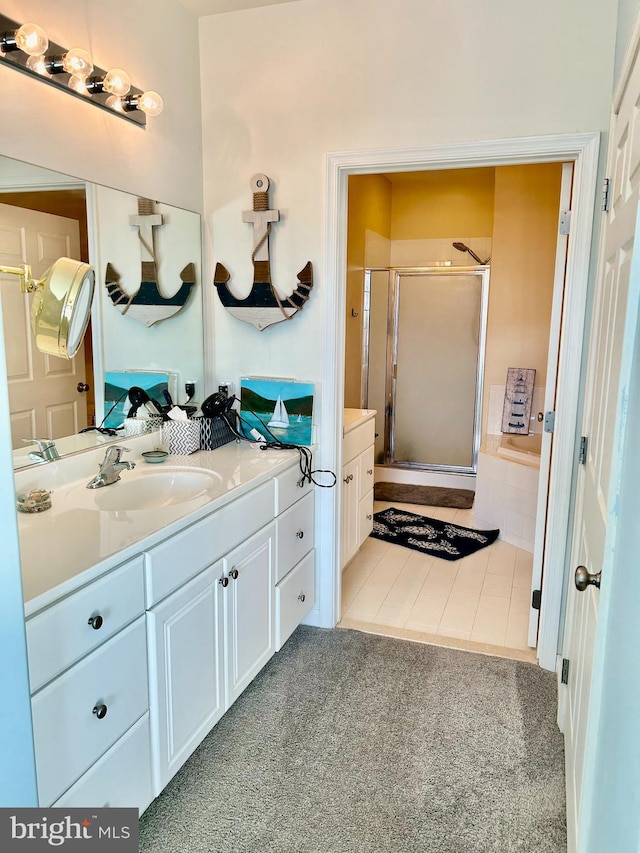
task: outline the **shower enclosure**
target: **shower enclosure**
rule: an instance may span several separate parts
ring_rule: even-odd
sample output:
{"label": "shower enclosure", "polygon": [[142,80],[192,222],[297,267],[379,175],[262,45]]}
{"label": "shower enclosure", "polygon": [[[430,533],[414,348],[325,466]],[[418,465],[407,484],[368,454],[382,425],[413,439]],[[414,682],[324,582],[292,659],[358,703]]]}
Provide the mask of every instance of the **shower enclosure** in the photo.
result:
{"label": "shower enclosure", "polygon": [[376,464],[454,473],[475,473],[480,440],[482,387],[489,275],[488,266],[460,268],[426,267],[365,270],[364,290],[361,400],[363,407],[377,409],[375,457]]}

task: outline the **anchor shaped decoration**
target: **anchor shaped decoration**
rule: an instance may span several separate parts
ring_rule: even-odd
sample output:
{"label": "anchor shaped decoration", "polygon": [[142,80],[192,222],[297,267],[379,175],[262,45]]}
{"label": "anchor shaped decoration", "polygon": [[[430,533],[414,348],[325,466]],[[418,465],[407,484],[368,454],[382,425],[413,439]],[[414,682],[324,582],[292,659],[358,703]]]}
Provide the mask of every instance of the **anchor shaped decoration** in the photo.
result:
{"label": "anchor shaped decoration", "polygon": [[182,284],[173,296],[165,297],[159,292],[153,240],[153,228],[163,224],[163,216],[154,211],[154,202],[145,198],[138,198],[138,214],[129,217],[130,224],[138,229],[141,253],[141,286],[134,295],[130,295],[123,290],[120,283],[120,276],[111,263],[107,264],[105,279],[107,292],[114,305],[120,308],[121,312],[141,322],[148,327],[178,313],[184,306],[195,283],[195,267],[193,263],[188,263],[180,273]]}
{"label": "anchor shaped decoration", "polygon": [[269,254],[269,236],[272,222],[279,222],[280,214],[278,210],[269,209],[269,178],[263,174],[255,174],[251,180],[251,186],[253,193],[253,210],[243,212],[243,221],[254,225],[254,247],[252,253],[254,272],[253,284],[249,295],[243,299],[238,299],[232,294],[227,285],[230,279],[230,272],[220,263],[215,264],[214,283],[223,306],[236,318],[253,325],[261,331],[271,325],[287,320],[291,320],[296,313],[303,308],[313,286],[312,262],[308,262],[298,274],[298,285],[289,296],[281,299],[271,281]]}

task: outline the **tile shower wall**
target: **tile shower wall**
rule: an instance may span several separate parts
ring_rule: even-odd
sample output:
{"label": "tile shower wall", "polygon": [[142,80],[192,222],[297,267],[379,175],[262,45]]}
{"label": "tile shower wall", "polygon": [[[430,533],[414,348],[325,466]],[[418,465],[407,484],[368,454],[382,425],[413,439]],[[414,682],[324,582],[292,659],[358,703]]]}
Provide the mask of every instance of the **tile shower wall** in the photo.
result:
{"label": "tile shower wall", "polygon": [[533,553],[535,533],[539,470],[486,453],[480,452],[478,460],[478,465],[474,511],[477,520],[488,528],[500,528],[500,538],[523,550]]}

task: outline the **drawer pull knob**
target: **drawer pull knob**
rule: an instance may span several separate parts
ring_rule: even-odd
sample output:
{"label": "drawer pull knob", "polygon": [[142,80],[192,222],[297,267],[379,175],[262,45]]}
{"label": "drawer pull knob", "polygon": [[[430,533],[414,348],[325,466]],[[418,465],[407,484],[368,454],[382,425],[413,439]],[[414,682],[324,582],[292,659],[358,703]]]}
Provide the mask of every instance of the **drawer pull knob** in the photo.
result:
{"label": "drawer pull knob", "polygon": [[304,531],[301,529],[297,531],[296,536],[299,540],[303,539],[304,535]]}
{"label": "drawer pull knob", "polygon": [[372,520],[372,516],[371,514],[367,514],[366,516],[367,520]]}
{"label": "drawer pull knob", "polygon": [[373,473],[373,469],[367,469],[367,473],[370,475],[374,474]]}
{"label": "drawer pull knob", "polygon": [[97,704],[93,709],[93,714],[97,716],[97,718],[101,720],[106,716],[107,712],[107,706],[104,704]]}
{"label": "drawer pull knob", "polygon": [[238,577],[239,573],[237,569],[234,568],[229,571],[229,575],[232,579],[236,580]]}
{"label": "drawer pull knob", "polygon": [[223,576],[223,577],[219,579],[219,585],[220,583],[223,587],[227,587],[229,583],[229,578],[225,576]]}
{"label": "drawer pull knob", "polygon": [[300,602],[304,602],[306,597],[304,593],[300,593],[298,597],[298,599]]}
{"label": "drawer pull knob", "polygon": [[95,630],[99,630],[102,626],[104,621],[102,615],[97,614],[92,616],[88,619],[88,624]]}
{"label": "drawer pull knob", "polygon": [[352,481],[354,476],[353,474],[349,474],[345,479],[344,477],[344,482],[347,484]]}

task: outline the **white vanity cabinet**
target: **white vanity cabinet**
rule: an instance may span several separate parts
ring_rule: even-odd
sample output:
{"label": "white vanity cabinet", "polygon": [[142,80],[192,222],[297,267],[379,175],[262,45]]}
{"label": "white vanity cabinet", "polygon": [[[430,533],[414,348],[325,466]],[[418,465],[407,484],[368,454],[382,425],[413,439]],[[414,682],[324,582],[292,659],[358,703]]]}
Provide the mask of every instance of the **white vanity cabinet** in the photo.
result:
{"label": "white vanity cabinet", "polygon": [[[148,613],[154,793],[156,797],[221,717],[285,641],[313,605],[315,598],[315,562],[313,558],[313,496],[309,484],[297,486],[300,475],[295,466],[146,553],[148,595],[161,597],[175,581],[176,574],[199,571],[197,576],[151,607]],[[281,617],[288,631],[285,637],[275,612],[279,579],[294,578],[298,563],[311,552],[311,560],[307,559],[303,601],[286,602]],[[224,546],[238,542],[235,546],[221,556]],[[213,562],[202,569],[208,557]],[[277,531],[280,545],[276,556]]]}
{"label": "white vanity cabinet", "polygon": [[[142,557],[138,557],[29,618],[26,626],[32,696],[32,710],[39,802],[41,806],[61,805],[68,806],[137,805],[142,811],[152,800],[149,754],[149,708]],[[129,765],[136,768],[127,774],[126,800],[119,800],[120,791],[114,788],[110,768]]]}
{"label": "white vanity cabinet", "polygon": [[[355,416],[345,430],[343,442],[342,495],[342,528],[341,562],[343,569],[357,552],[373,529],[374,483],[374,454],[375,426],[373,410],[363,410],[365,414],[358,420]],[[353,413],[357,410],[346,410]]]}
{"label": "white vanity cabinet", "polygon": [[56,599],[49,595],[40,610],[26,619],[39,799],[40,806],[137,806],[141,813],[155,798],[235,700],[282,645],[315,603],[314,486],[301,478],[297,457],[265,479],[264,475],[234,499],[214,504],[208,514],[199,513],[193,522],[189,516],[163,540],[159,534],[140,542],[140,553],[100,574],[90,569],[91,581]]}

